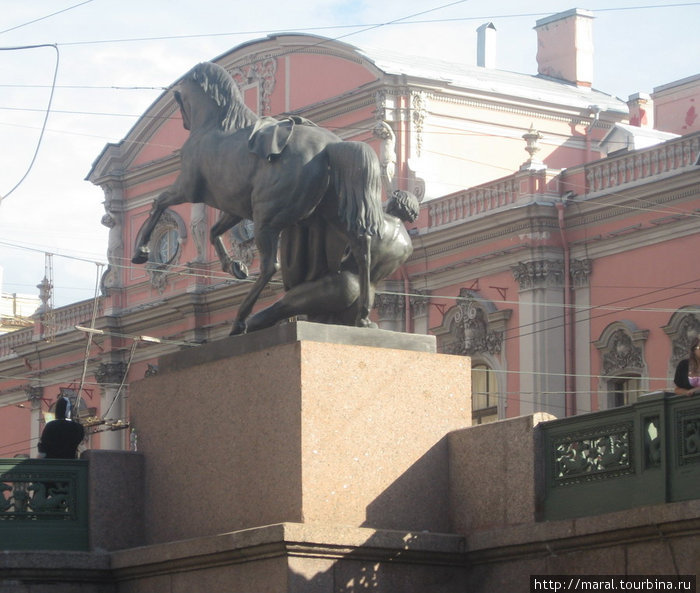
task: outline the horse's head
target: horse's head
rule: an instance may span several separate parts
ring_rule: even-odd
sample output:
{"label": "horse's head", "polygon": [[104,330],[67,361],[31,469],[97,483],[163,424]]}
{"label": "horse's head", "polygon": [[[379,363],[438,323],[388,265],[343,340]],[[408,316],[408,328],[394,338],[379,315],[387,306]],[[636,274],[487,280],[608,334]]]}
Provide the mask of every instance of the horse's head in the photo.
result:
{"label": "horse's head", "polygon": [[224,68],[212,62],[204,62],[199,64],[187,73],[180,84],[180,90],[175,92],[175,98],[180,108],[183,118],[183,125],[189,130],[205,124],[209,124],[212,120],[219,129],[230,130],[252,125],[257,120],[257,116],[244,103],[240,92],[234,80]]}

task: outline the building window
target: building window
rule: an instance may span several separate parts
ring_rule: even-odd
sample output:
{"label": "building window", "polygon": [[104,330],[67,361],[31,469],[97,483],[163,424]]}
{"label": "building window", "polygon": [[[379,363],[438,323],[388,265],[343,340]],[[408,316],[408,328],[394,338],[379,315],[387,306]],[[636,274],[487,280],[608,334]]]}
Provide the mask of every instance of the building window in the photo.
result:
{"label": "building window", "polygon": [[472,381],[472,423],[476,425],[495,421],[498,419],[497,404],[496,380],[492,369],[485,365],[481,364],[477,364],[472,367],[471,377]]}
{"label": "building window", "polygon": [[620,320],[612,323],[604,329],[599,339],[593,343],[599,351],[601,358],[601,370],[599,388],[601,395],[600,403],[602,408],[612,408],[636,402],[639,395],[647,391],[649,382],[647,368],[644,358],[644,345],[649,332],[639,328],[632,322],[628,320]]}
{"label": "building window", "polygon": [[154,244],[155,248],[152,252],[152,256],[154,261],[160,264],[169,264],[176,257],[179,246],[179,234],[177,228],[166,228],[154,238]]}
{"label": "building window", "polygon": [[163,293],[168,282],[168,277],[178,263],[182,255],[182,248],[187,236],[186,229],[183,219],[174,211],[166,210],[161,216],[152,233],[149,243],[149,259],[146,269],[149,275],[151,284],[159,293]]}
{"label": "building window", "polygon": [[608,385],[608,389],[609,407],[618,407],[631,404],[637,401],[638,397],[641,393],[640,384],[640,377],[636,376],[619,377],[609,380]]}

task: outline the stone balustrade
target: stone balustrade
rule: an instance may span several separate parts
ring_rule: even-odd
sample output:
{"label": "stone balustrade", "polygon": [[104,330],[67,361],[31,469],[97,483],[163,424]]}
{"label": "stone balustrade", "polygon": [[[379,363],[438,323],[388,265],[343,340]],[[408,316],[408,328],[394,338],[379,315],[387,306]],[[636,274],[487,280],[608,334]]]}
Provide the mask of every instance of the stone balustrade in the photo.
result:
{"label": "stone balustrade", "polygon": [[[473,218],[479,215],[513,205],[522,197],[553,195],[552,181],[558,174],[562,182],[560,186],[564,192],[572,184],[577,187],[576,193],[590,194],[613,189],[658,176],[664,176],[694,165],[698,161],[700,150],[700,132],[685,136],[645,149],[610,157],[559,172],[550,170],[523,170],[501,179],[430,201],[426,206],[429,219],[428,228],[432,229]],[[574,183],[578,176],[582,178],[579,184]]]}
{"label": "stone balustrade", "polygon": [[430,202],[427,207],[429,212],[429,227],[438,227],[462,220],[515,203],[518,197],[518,189],[519,185],[514,176],[459,192]]}
{"label": "stone balustrade", "polygon": [[608,190],[676,171],[695,164],[700,150],[700,132],[671,140],[649,148],[613,156],[585,165],[586,194]]}
{"label": "stone balustrade", "polygon": [[0,359],[13,355],[14,355],[14,349],[19,346],[32,342],[33,328],[26,328],[28,329],[19,330],[5,334],[0,337]]}
{"label": "stone balustrade", "polygon": [[[32,327],[0,335],[0,359],[14,355],[17,347],[30,343],[36,339],[47,339],[47,337],[74,330],[75,325],[89,325],[93,315],[94,301],[88,300],[72,304],[67,306],[54,309],[40,318],[44,328]],[[103,302],[101,298],[98,302],[97,317],[103,316]],[[41,329],[43,329],[43,335],[36,336]],[[37,324],[37,318],[33,319]]]}

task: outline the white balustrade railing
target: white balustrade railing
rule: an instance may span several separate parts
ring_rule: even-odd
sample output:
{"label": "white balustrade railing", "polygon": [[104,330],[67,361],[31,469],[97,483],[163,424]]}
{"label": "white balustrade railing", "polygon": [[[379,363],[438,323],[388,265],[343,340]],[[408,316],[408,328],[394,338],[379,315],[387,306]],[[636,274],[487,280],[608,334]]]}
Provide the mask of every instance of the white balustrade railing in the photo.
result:
{"label": "white balustrade railing", "polygon": [[[585,176],[585,193],[589,194],[618,187],[674,172],[693,165],[697,162],[700,151],[700,132],[673,139],[656,146],[602,159],[579,167],[574,167],[562,173],[562,177],[571,178],[578,174]],[[434,200],[426,204],[429,216],[429,228],[439,227],[471,218],[483,213],[501,208],[515,203],[518,199],[523,172],[519,172],[507,177]]]}
{"label": "white balustrade railing", "polygon": [[628,153],[610,157],[585,165],[586,194],[611,189],[675,171],[694,165],[700,151],[700,133],[695,133],[672,140],[667,141],[662,144]]}
{"label": "white balustrade railing", "polygon": [[518,188],[515,178],[508,178],[459,192],[430,202],[427,206],[429,210],[429,227],[435,227],[466,219],[482,213],[515,203],[518,196]]}
{"label": "white balustrade railing", "polygon": [[[44,325],[44,339],[73,329],[75,325],[89,325],[93,314],[94,302],[90,300],[55,309],[42,317],[42,321]],[[14,349],[27,343],[31,343],[35,335],[35,328],[32,327],[0,335],[0,359],[14,354]],[[102,300],[98,300],[97,317],[101,316],[103,312]]]}

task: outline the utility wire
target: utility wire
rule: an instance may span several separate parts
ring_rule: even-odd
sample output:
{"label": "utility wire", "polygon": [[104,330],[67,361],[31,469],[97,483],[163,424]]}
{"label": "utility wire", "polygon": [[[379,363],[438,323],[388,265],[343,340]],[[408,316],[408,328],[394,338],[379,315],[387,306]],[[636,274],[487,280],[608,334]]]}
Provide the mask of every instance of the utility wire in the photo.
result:
{"label": "utility wire", "polygon": [[[252,274],[246,279],[236,279],[222,271],[200,272],[194,272],[186,265],[175,265],[170,267],[169,274],[181,277],[189,277],[210,280],[217,280],[227,283],[251,283],[255,281],[256,275]],[[621,311],[632,310],[645,312],[649,309],[622,307],[611,307],[617,302],[629,300],[629,296],[624,298],[601,305],[569,305],[569,308],[586,311],[591,310],[600,310]],[[424,298],[428,296],[433,299],[454,300],[463,300],[463,297],[458,296],[434,294],[426,295],[418,293],[378,290],[377,293]],[[655,292],[677,289],[700,281],[700,277],[684,281],[675,285],[659,287],[651,293],[644,293],[634,296],[642,297]],[[129,258],[120,258],[128,264],[111,263],[111,267],[134,271],[142,271],[144,267],[131,264]],[[102,266],[104,263],[83,258],[56,253],[52,253],[51,255],[72,260],[87,262]],[[0,240],[0,245],[44,253],[45,250],[18,245]],[[530,301],[518,300],[495,299],[499,304],[526,305],[535,303]],[[560,309],[566,308],[564,304],[542,304],[546,307],[554,307]],[[642,287],[629,285],[621,287],[638,289]],[[664,309],[659,312],[671,312],[676,309]],[[273,284],[280,284],[279,280],[272,280]],[[546,322],[556,318],[549,318],[540,322]],[[596,286],[600,288],[609,288],[606,286]]]}
{"label": "utility wire", "polygon": [[[436,19],[408,20],[435,11],[468,1],[462,0],[385,22],[316,26],[312,27],[295,27],[277,30],[276,34],[295,33],[307,33],[328,30],[358,28],[359,31],[340,36],[329,40],[338,40],[348,36],[391,25],[408,25],[433,24],[482,20],[493,20],[517,18],[527,18],[551,16],[552,12],[540,12],[501,14]],[[60,46],[67,46],[158,41],[239,36],[266,35],[270,33],[270,29],[251,29],[238,31],[215,33],[172,35],[126,38],[102,39],[85,40],[59,43]],[[641,5],[622,7],[612,7],[593,9],[593,12],[606,12],[677,8],[700,5],[700,1],[669,4]]]}
{"label": "utility wire", "polygon": [[0,35],[41,21],[66,12],[74,9],[89,3],[94,0],[85,0],[85,1],[50,14],[32,20],[9,28],[4,30],[0,31]]}
{"label": "utility wire", "polygon": [[[80,404],[82,397],[82,391],[85,381],[89,359],[90,348],[91,348],[93,337],[93,333],[89,332],[85,350],[82,373],[76,399],[75,406],[76,410],[80,411]],[[98,264],[96,268],[96,276],[93,303],[93,308],[91,317],[90,328],[94,330],[98,311],[99,301],[99,285],[101,274],[102,265]]]}
{"label": "utility wire", "polygon": [[31,161],[26,171],[14,187],[13,187],[4,195],[0,195],[0,204],[20,186],[29,174],[36,160],[46,128],[46,126],[51,110],[59,66],[59,51],[56,44],[43,44],[41,45],[33,45],[4,48],[0,48],[3,51],[8,51],[32,49],[47,47],[53,47],[56,53],[56,59],[51,90],[40,133]]}
{"label": "utility wire", "polygon": [[[103,335],[114,337],[129,338],[137,342],[145,338],[141,336],[135,336],[102,330],[93,330]],[[504,338],[506,340],[524,337],[552,330],[561,327],[561,325],[538,329],[526,334],[511,335]],[[523,328],[541,324],[550,321],[556,321],[562,317],[560,315],[537,323],[527,324],[513,328],[506,328],[506,332],[509,333]],[[144,341],[157,341],[163,343],[171,343],[179,345],[194,346],[200,346],[196,343],[188,343],[161,338],[149,338]],[[556,376],[567,376],[563,373],[547,373],[535,371],[501,371],[507,373],[532,374],[536,374]],[[697,290],[691,290],[683,294],[650,301],[646,304],[652,304],[656,302],[662,302],[671,298],[676,298],[689,295],[697,294]],[[0,375],[0,379],[13,380],[31,380],[33,375],[19,376],[4,376]],[[568,376],[581,377],[600,377],[597,375],[589,375],[581,373],[575,373]],[[588,318],[581,321],[589,321],[612,313],[604,313],[600,315],[592,315]],[[659,288],[646,293],[649,295],[663,291],[666,288]],[[455,300],[465,300],[465,297],[439,297],[442,298],[452,298]],[[650,377],[649,380],[666,380],[666,378]],[[594,306],[586,308],[590,311],[596,310],[599,308]],[[678,307],[671,311],[678,311]],[[426,295],[414,295],[424,297]],[[679,285],[688,284],[686,282]],[[631,307],[626,310],[632,310]],[[642,297],[646,295],[638,295]]]}

